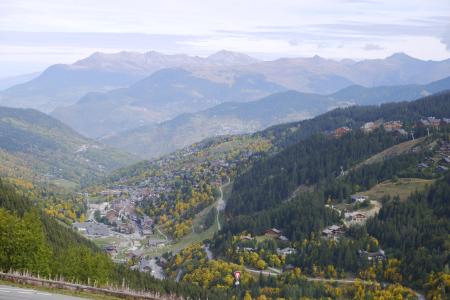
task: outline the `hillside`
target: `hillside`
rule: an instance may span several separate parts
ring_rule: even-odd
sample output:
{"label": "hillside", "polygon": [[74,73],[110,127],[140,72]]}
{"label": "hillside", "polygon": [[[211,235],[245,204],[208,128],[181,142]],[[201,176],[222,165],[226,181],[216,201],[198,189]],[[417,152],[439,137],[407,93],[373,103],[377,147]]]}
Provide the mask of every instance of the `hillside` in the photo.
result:
{"label": "hillside", "polygon": [[[371,88],[364,88],[360,86],[353,86],[327,96],[289,91],[274,94],[256,101],[242,103],[232,102],[227,102],[196,113],[184,114],[167,121],[157,124],[138,127],[106,137],[102,142],[146,158],[156,157],[184,147],[209,137],[221,135],[251,133],[278,124],[312,118],[338,106],[380,104],[387,102],[394,102],[414,100],[426,95],[450,89],[450,77],[425,85],[387,86]],[[323,117],[327,117],[326,113]]]}
{"label": "hillside", "polygon": [[105,174],[115,169],[125,166],[135,159],[131,156],[83,137],[59,121],[37,111],[29,109],[17,109],[0,107],[0,139],[1,177],[7,177],[20,178],[37,183],[58,183],[69,186],[87,183],[94,178]]}
{"label": "hillside", "polygon": [[[161,281],[156,279],[148,274],[133,270],[122,264],[114,264],[110,257],[93,243],[70,228],[47,215],[39,209],[39,199],[29,199],[9,185],[0,180],[0,269],[10,272],[14,271],[33,275],[37,277],[61,280],[114,290],[121,286],[124,291],[145,291],[162,298],[178,299],[178,297],[168,297],[175,294],[193,298],[206,297],[213,294],[185,284],[176,284],[170,281]],[[98,297],[103,299],[103,295]]]}
{"label": "hillside", "polygon": [[246,102],[286,89],[281,86],[267,81],[263,76],[251,74],[242,74],[235,77],[231,83],[219,83],[199,77],[192,73],[181,69],[165,69],[156,72],[125,89],[114,90],[104,94],[89,94],[79,100],[75,105],[55,110],[52,115],[69,125],[82,134],[96,138],[110,135],[114,133],[137,127],[161,122],[175,117],[180,114],[197,112],[224,102],[235,101]]}
{"label": "hillside", "polygon": [[307,120],[274,126],[255,134],[276,141],[276,145],[283,148],[303,140],[314,133],[321,132],[332,132],[337,128],[345,126],[355,129],[360,128],[364,123],[379,120],[383,120],[388,121],[393,120],[397,120],[408,123],[413,123],[422,118],[433,116],[437,118],[446,118],[448,115],[448,103],[450,96],[450,91],[444,91],[430,96],[421,98],[411,102],[385,103],[378,106],[374,105],[364,106],[355,106],[343,108],[338,108],[318,116],[310,120]]}
{"label": "hillside", "polygon": [[183,114],[171,120],[154,125],[140,127],[123,132],[101,139],[102,142],[146,158],[158,157],[210,137],[233,134],[251,133],[274,124],[309,118],[329,109],[332,104],[326,97],[318,95],[301,93],[294,91],[287,91],[269,96],[257,101],[243,103],[227,102],[197,113],[189,114]]}

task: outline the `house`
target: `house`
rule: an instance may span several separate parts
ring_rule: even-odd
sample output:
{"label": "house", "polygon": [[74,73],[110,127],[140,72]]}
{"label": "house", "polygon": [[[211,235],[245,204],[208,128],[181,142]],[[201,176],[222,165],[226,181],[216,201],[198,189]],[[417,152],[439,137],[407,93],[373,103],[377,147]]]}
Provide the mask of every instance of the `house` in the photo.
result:
{"label": "house", "polygon": [[265,235],[266,236],[274,238],[280,238],[278,237],[282,236],[282,231],[275,228],[271,228],[271,229],[266,230]]}
{"label": "house", "polygon": [[368,197],[364,195],[360,195],[354,194],[356,195],[351,195],[351,199],[353,203],[362,203],[366,201],[367,199],[368,201]]}
{"label": "house", "polygon": [[365,133],[369,133],[380,127],[381,122],[377,121],[378,122],[368,122],[361,126],[361,130]]}
{"label": "house", "polygon": [[117,221],[119,214],[116,210],[112,209],[108,211],[107,212],[105,216],[105,217],[108,221],[111,225],[112,224]]}
{"label": "house", "polygon": [[448,167],[441,165],[440,165],[436,168],[436,172],[439,173],[444,173],[448,171]]}
{"label": "house", "polygon": [[153,230],[151,229],[146,229],[146,228],[142,230],[142,235],[151,235],[153,234]]}
{"label": "house", "polygon": [[441,125],[445,126],[450,124],[450,118],[443,118],[441,121]]}
{"label": "house", "polygon": [[249,235],[245,235],[240,237],[241,240],[251,241],[254,239]]}
{"label": "house", "polygon": [[370,252],[363,250],[358,250],[360,257],[365,257],[370,261],[382,261],[386,259],[385,251],[380,248],[378,251],[374,252]]}
{"label": "house", "polygon": [[150,261],[145,259],[141,259],[139,265],[139,271],[142,272],[150,272],[152,270],[151,266]]}
{"label": "house", "polygon": [[388,132],[392,132],[396,130],[400,129],[404,126],[403,125],[401,121],[388,121],[390,122],[386,122],[383,124],[384,130]]}
{"label": "house", "polygon": [[342,127],[335,129],[334,134],[333,132],[333,136],[336,138],[339,138],[352,131],[351,130],[349,127],[343,126],[345,127]]}
{"label": "house", "polygon": [[150,239],[148,243],[149,247],[164,247],[166,243],[166,240],[160,239]]}
{"label": "house", "polygon": [[276,250],[278,255],[283,256],[291,255],[296,253],[296,249],[289,247],[282,249],[278,249]]}
{"label": "house", "polygon": [[420,163],[416,166],[418,167],[416,168],[423,169],[430,167],[425,163]]}
{"label": "house", "polygon": [[336,239],[341,235],[344,233],[344,229],[342,226],[336,225],[331,225],[323,230],[322,232],[322,236],[326,238],[331,238]]}
{"label": "house", "polygon": [[423,128],[428,127],[433,127],[437,128],[438,127],[441,125],[441,120],[434,117],[427,117],[429,118],[419,120],[418,124],[417,122],[417,127]]}
{"label": "house", "polygon": [[278,238],[279,240],[284,241],[289,241],[289,240],[286,236],[282,235],[281,234]]}
{"label": "house", "polygon": [[441,161],[443,163],[450,164],[450,157],[446,156],[444,156]]}
{"label": "house", "polygon": [[121,233],[127,234],[131,234],[134,233],[134,227],[130,224],[121,224],[117,226],[117,231]]}
{"label": "house", "polygon": [[344,215],[346,220],[347,220],[352,223],[363,223],[367,218],[368,217],[364,214],[359,212],[351,212],[349,213],[345,213]]}

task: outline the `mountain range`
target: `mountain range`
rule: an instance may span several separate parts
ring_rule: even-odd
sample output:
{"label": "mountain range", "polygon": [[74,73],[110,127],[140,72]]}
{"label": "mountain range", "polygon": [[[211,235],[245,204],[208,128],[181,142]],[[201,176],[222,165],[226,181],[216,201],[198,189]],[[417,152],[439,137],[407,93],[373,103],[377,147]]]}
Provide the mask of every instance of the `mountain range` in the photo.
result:
{"label": "mountain range", "polygon": [[285,88],[274,83],[266,81],[263,76],[256,74],[242,74],[234,78],[233,82],[227,83],[214,82],[197,76],[190,72],[182,69],[163,69],[133,84],[127,88],[119,89],[104,93],[90,93],[83,97],[74,105],[57,109],[51,114],[85,135],[96,138],[143,125],[155,124],[175,117],[179,114],[197,112],[224,102],[237,101],[244,102],[257,99],[264,96],[284,90]]}
{"label": "mountain range", "polygon": [[53,65],[31,81],[11,87],[0,93],[0,105],[33,108],[49,113],[56,108],[74,104],[83,96],[90,92],[102,92],[129,86],[161,69],[172,68],[181,68],[192,73],[197,77],[220,83],[230,83],[243,74],[257,74],[264,77],[266,81],[286,88],[305,92],[329,94],[355,84],[371,87],[383,85],[423,84],[450,76],[450,59],[439,61],[424,61],[399,53],[386,58],[357,61],[347,59],[338,61],[315,56],[310,58],[282,58],[271,61],[262,61],[243,54],[229,51],[221,51],[206,57],[189,56],[184,54],[167,55],[153,51],[145,53],[123,52],[110,54],[96,53],[86,58],[69,65]]}
{"label": "mountain range", "polygon": [[147,158],[158,156],[210,136],[252,132],[276,124],[310,118],[338,106],[377,104],[390,101],[410,100],[449,88],[448,79],[435,81],[450,75],[450,59],[439,61],[423,61],[400,53],[381,59],[356,61],[347,59],[338,61],[315,56],[310,58],[282,58],[271,61],[262,61],[241,53],[226,51],[221,51],[206,57],[189,56],[182,54],[167,55],[152,51],[145,53],[123,52],[110,54],[98,53],[69,65],[53,65],[33,79],[0,92],[0,105],[33,108],[49,113],[84,136],[97,139]]}
{"label": "mountain range", "polygon": [[247,133],[254,132],[273,125],[311,118],[338,106],[363,105],[377,105],[388,102],[410,101],[425,96],[445,90],[450,89],[450,77],[424,85],[384,86],[372,88],[367,88],[360,86],[353,86],[329,95],[324,95],[287,91],[274,94],[256,101],[242,103],[234,102],[226,102],[200,112],[180,115],[171,120],[154,125],[143,126],[126,131],[103,138],[102,142],[146,158],[151,158],[162,155],[212,136]]}

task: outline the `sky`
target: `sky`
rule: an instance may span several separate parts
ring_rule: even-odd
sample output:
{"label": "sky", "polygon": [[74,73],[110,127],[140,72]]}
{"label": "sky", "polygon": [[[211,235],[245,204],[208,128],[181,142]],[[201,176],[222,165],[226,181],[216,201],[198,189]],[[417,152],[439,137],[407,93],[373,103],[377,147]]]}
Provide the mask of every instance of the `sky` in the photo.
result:
{"label": "sky", "polygon": [[71,63],[96,52],[136,51],[140,52],[157,51],[170,54],[177,53],[205,56],[223,49],[243,52],[258,58],[268,60],[284,57],[309,57],[317,55],[327,58],[340,59],[346,58],[359,59],[383,58],[398,52],[403,52],[411,56],[427,60],[441,60],[450,58],[450,0],[247,0],[161,0],[0,0],[0,78],[38,71],[56,63]]}

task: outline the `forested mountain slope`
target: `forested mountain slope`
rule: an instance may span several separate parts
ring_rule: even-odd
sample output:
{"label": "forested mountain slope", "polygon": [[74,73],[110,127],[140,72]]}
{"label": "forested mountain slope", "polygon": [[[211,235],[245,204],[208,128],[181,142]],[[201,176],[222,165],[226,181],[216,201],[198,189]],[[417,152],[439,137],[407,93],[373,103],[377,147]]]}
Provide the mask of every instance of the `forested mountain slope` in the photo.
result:
{"label": "forested mountain slope", "polygon": [[388,103],[379,105],[363,106],[355,106],[344,108],[338,108],[308,120],[274,126],[254,134],[274,140],[276,145],[282,148],[300,142],[312,134],[320,132],[331,132],[340,127],[345,126],[355,129],[361,127],[364,123],[379,120],[383,120],[388,121],[393,120],[397,120],[408,123],[415,122],[422,118],[433,116],[437,118],[449,117],[449,113],[450,91],[444,91],[410,102]]}
{"label": "forested mountain slope", "polygon": [[0,158],[1,164],[0,168],[1,176],[19,178],[35,182],[57,182],[62,180],[75,184],[84,183],[97,176],[101,176],[110,171],[128,164],[134,160],[132,156],[83,137],[59,121],[35,110],[27,109],[19,109],[0,107]]}
{"label": "forested mountain slope", "polygon": [[[165,122],[125,130],[104,138],[102,142],[146,158],[156,157],[184,147],[209,137],[221,135],[251,133],[277,124],[313,118],[334,108],[352,105],[377,105],[388,102],[408,101],[417,99],[430,94],[450,89],[450,77],[425,85],[385,86],[369,88],[359,86],[352,86],[330,95],[324,95],[291,91],[276,93],[258,100],[244,103],[236,101],[238,98],[195,113],[185,113]],[[114,118],[120,119],[117,113]],[[77,118],[83,112],[78,112]]]}
{"label": "forested mountain slope", "polygon": [[70,228],[42,212],[40,208],[40,199],[31,200],[17,192],[14,187],[0,180],[0,270],[8,272],[13,271],[28,272],[36,276],[56,278],[64,278],[67,282],[71,281],[100,286],[121,286],[125,285],[134,290],[154,292],[163,296],[169,294],[176,294],[196,298],[201,298],[214,296],[213,294],[195,287],[184,284],[177,284],[172,281],[160,281],[145,273],[130,270],[128,266],[113,263],[109,256],[91,242],[78,234]]}

